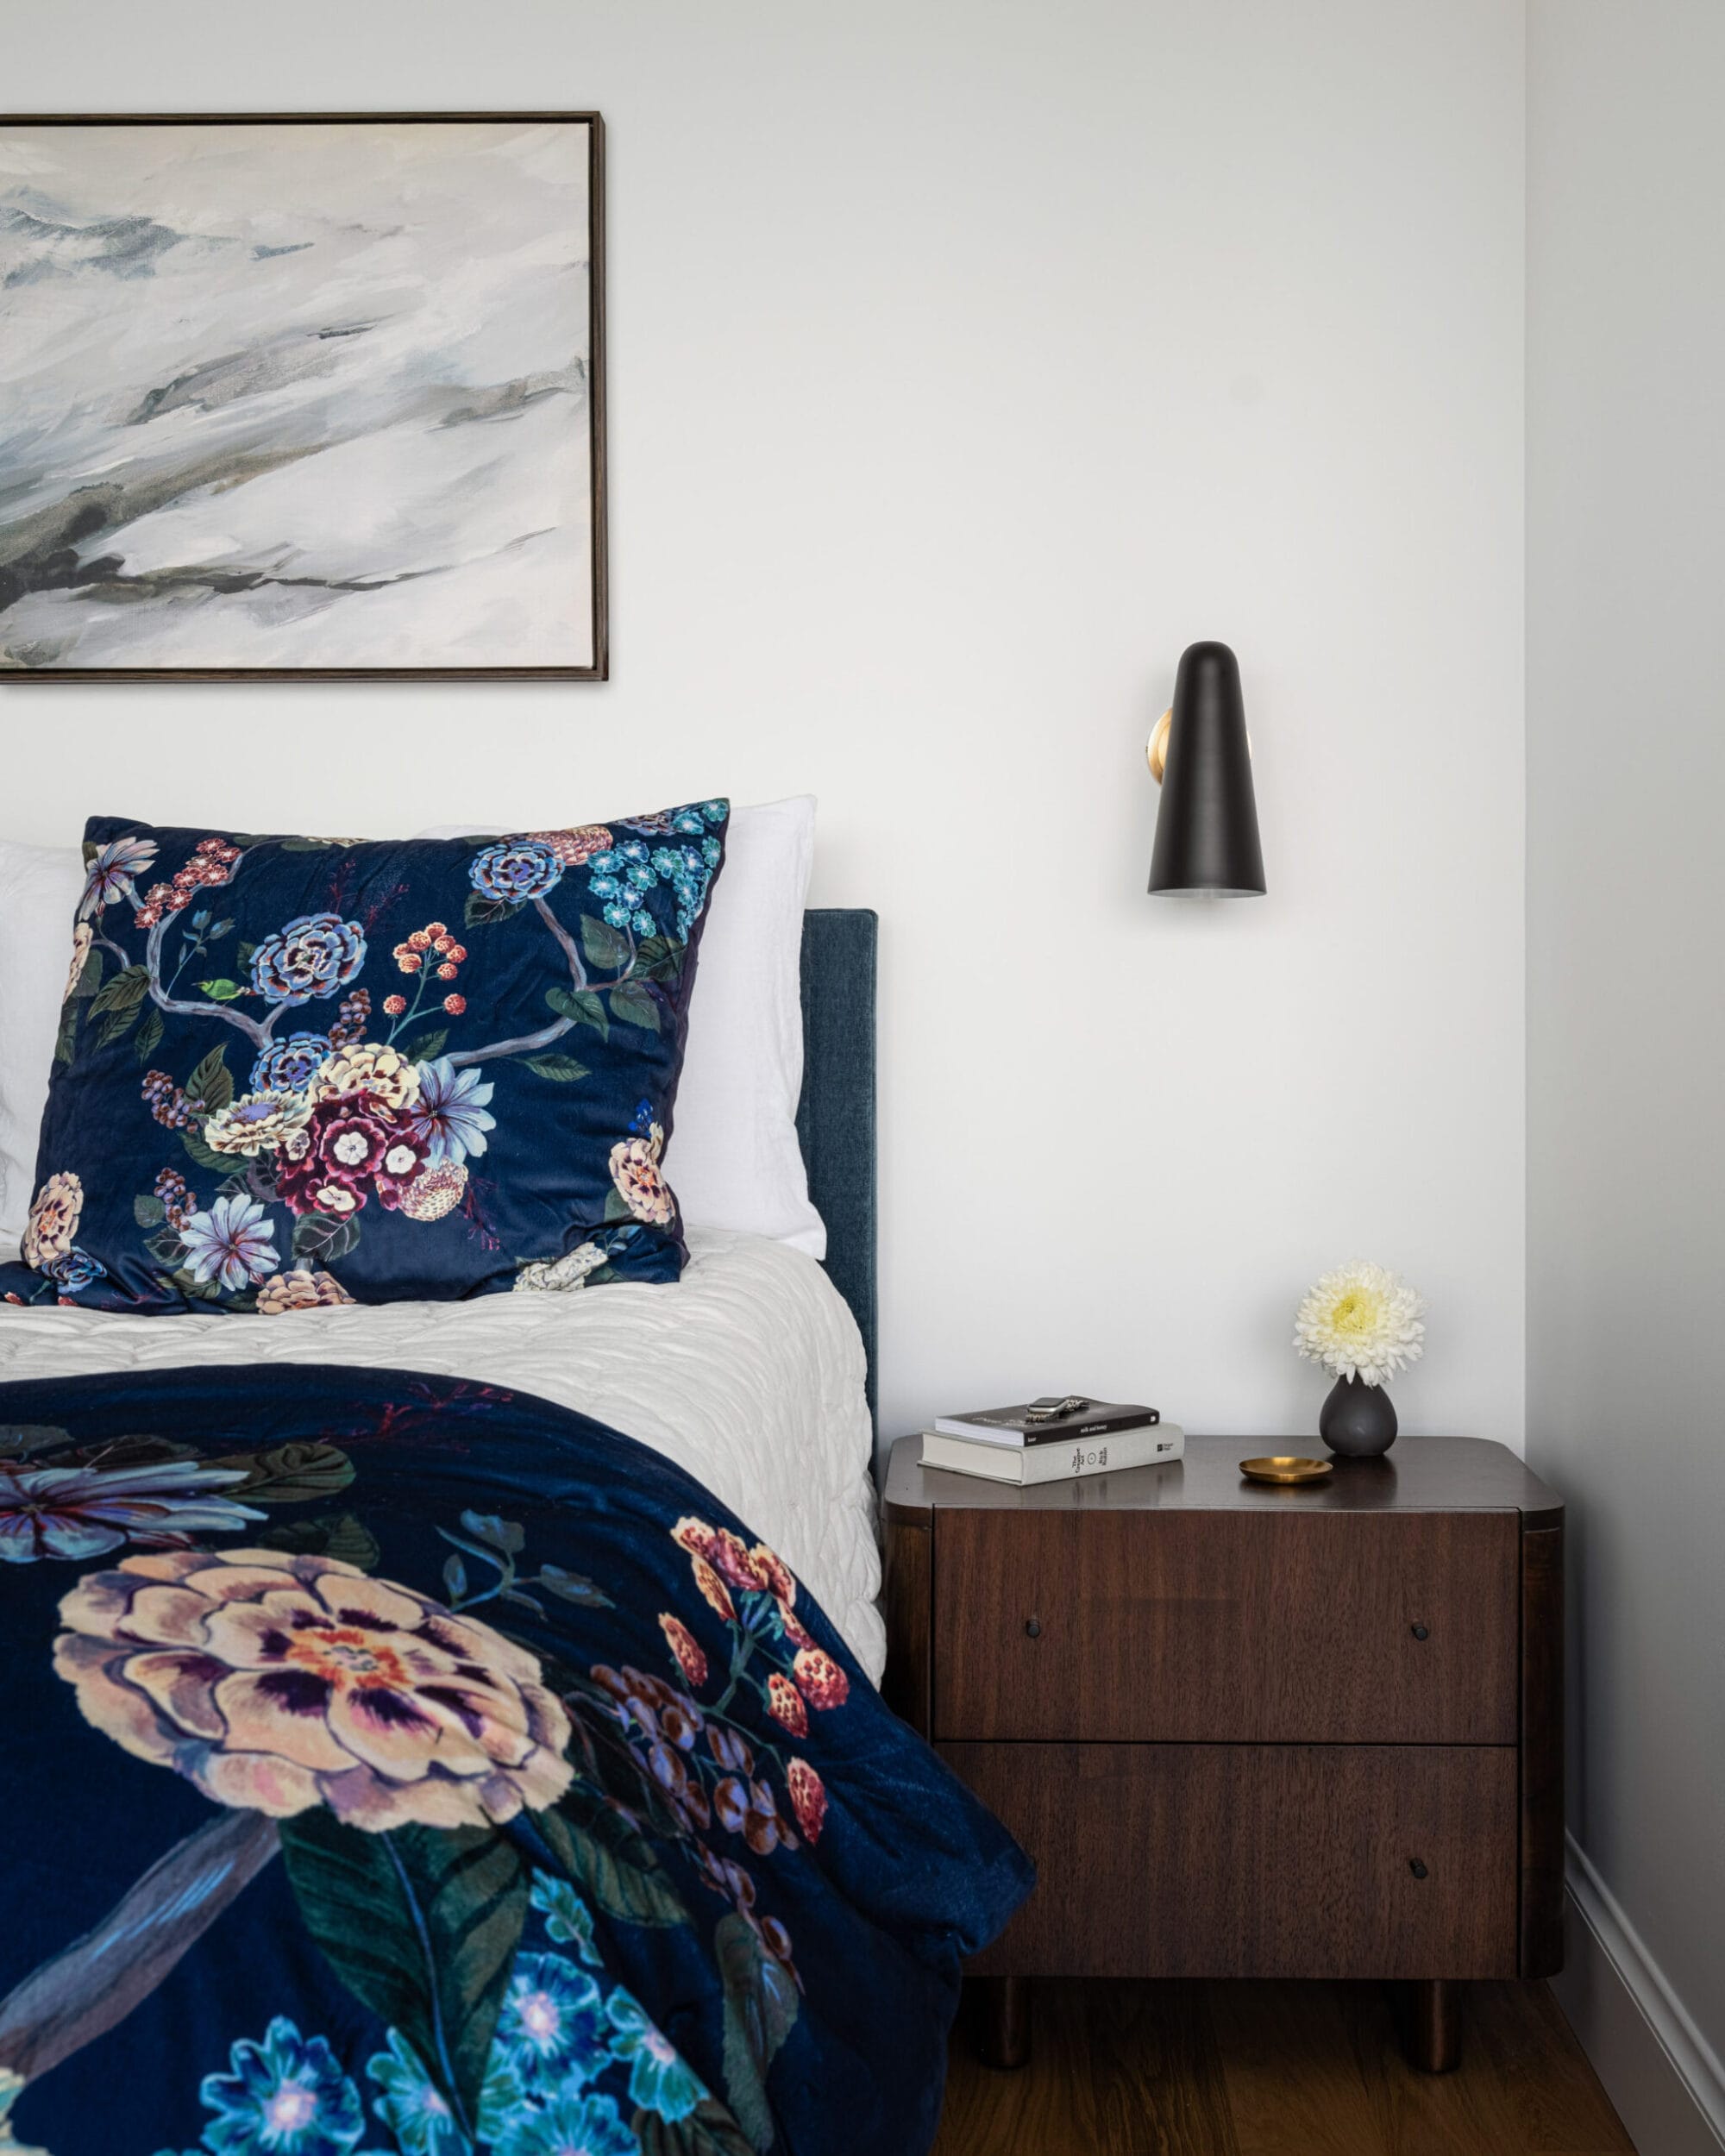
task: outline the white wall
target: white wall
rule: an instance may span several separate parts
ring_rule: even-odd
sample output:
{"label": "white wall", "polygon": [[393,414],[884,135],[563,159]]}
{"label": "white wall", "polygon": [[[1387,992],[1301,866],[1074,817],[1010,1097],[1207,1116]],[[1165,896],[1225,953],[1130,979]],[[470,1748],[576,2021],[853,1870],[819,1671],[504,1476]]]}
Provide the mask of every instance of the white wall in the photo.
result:
{"label": "white wall", "polygon": [[[4,825],[27,839],[72,838],[85,812],[393,832],[458,813],[543,820],[727,790],[746,800],[813,787],[824,803],[817,898],[879,907],[883,922],[883,1423],[1067,1383],[1154,1398],[1195,1428],[1310,1432],[1324,1383],[1289,1351],[1293,1303],[1316,1270],[1358,1254],[1406,1269],[1433,1300],[1429,1360],[1397,1389],[1405,1424],[1520,1439],[1522,1417],[1522,10],[1509,1],[871,0],[869,6],[668,0],[310,0],[276,13],[197,0],[93,1],[35,15],[6,50],[6,103],[37,110],[598,106],[609,121],[614,681],[607,687],[18,688],[4,693]],[[1231,641],[1245,669],[1270,897],[1207,908],[1145,897],[1155,802],[1141,751],[1185,642]]]}
{"label": "white wall", "polygon": [[[1725,1032],[1720,943],[1725,871],[1719,824],[1725,792],[1725,614],[1721,606],[1720,503],[1725,497],[1725,265],[1719,226],[1725,187],[1725,13],[1711,0],[1533,0],[1529,52],[1528,322],[1529,1457],[1566,1495],[1573,1531],[1571,1832],[1649,1970],[1640,1989],[1725,2129],[1725,1866],[1718,1824],[1725,1741],[1725,1163],[1718,1106]],[[1612,2089],[1634,2132],[1640,2076]],[[1674,2128],[1636,2132],[1641,2147],[1677,2151]]]}

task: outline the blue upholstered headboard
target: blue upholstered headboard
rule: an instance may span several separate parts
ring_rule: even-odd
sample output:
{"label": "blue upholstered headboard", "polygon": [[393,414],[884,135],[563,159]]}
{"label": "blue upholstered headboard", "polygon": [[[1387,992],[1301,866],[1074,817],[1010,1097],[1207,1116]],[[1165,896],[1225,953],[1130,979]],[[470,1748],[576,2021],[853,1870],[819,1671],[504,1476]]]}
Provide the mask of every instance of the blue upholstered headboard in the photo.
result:
{"label": "blue upholstered headboard", "polygon": [[812,1200],[827,1228],[826,1269],[856,1317],[868,1356],[867,1395],[871,1414],[875,1412],[877,1325],[876,1229],[875,1018],[877,915],[867,909],[809,909],[805,914],[800,969],[806,1064],[796,1123]]}

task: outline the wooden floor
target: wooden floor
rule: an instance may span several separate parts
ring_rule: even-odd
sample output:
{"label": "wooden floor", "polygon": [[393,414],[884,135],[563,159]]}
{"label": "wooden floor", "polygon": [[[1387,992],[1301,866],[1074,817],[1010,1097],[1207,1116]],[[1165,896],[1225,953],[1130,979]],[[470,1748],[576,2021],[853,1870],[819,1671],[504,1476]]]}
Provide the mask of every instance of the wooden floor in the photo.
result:
{"label": "wooden floor", "polygon": [[1414,2072],[1400,2055],[1389,1994],[1378,1985],[1313,1984],[1048,1983],[1036,1986],[1032,2060],[1019,2072],[994,2072],[978,2063],[963,2016],[953,2040],[948,2100],[934,2156],[1634,2156],[1634,2147],[1546,1984],[1482,1984],[1469,1986],[1461,2068],[1442,2078]]}

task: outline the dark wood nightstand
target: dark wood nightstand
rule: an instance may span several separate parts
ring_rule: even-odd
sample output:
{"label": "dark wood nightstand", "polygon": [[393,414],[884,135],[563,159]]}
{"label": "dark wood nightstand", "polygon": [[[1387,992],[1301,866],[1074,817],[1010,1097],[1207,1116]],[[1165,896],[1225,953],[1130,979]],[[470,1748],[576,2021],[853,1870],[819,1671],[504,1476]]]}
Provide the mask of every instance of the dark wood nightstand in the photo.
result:
{"label": "dark wood nightstand", "polygon": [[1237,1463],[1281,1441],[1189,1438],[1182,1462],[1022,1489],[919,1466],[919,1438],[894,1445],[885,1494],[889,1701],[1001,1818],[1039,1865],[1039,1887],[1000,1940],[969,1966],[989,1988],[988,2056],[1016,2064],[1028,2046],[1027,1977],[1038,1976],[1405,1979],[1411,2057],[1431,2071],[1455,2064],[1458,1981],[1549,1976],[1561,1966],[1563,1514],[1561,1501],[1502,1445],[1463,1438],[1408,1437],[1382,1460],[1341,1461],[1323,1484],[1279,1489],[1245,1482]]}

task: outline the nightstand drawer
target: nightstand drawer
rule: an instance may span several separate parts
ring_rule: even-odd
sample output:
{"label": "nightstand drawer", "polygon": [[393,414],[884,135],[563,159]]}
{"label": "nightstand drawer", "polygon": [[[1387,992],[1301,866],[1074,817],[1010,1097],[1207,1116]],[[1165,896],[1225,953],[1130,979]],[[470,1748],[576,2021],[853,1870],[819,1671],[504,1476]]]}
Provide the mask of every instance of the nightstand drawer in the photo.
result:
{"label": "nightstand drawer", "polygon": [[1512,1511],[1323,1513],[1292,1493],[1286,1511],[942,1509],[937,1515],[932,1724],[938,1739],[1512,1745],[1517,1739],[1521,1520]]}
{"label": "nightstand drawer", "polygon": [[1510,1748],[961,1744],[941,1745],[941,1754],[1017,1837],[1039,1865],[1039,1887],[1000,1940],[967,1966],[969,1973],[1191,1977],[1462,1978],[1517,1975],[1517,1754]]}

